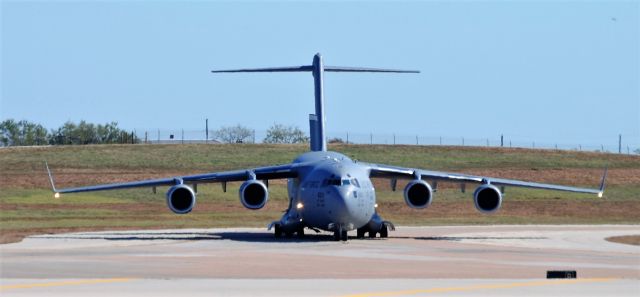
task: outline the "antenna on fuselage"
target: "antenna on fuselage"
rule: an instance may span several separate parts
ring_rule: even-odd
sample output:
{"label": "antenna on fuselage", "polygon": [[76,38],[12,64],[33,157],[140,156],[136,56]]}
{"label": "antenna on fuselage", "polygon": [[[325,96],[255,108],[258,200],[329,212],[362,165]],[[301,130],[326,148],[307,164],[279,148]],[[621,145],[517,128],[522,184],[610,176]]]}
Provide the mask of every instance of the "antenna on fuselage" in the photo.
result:
{"label": "antenna on fuselage", "polygon": [[323,72],[368,72],[391,73],[419,73],[419,71],[413,70],[380,69],[376,68],[347,67],[331,66],[324,66],[321,54],[318,53],[314,56],[312,65],[292,67],[261,68],[253,69],[217,70],[210,71],[213,73],[227,73],[250,72],[312,72],[314,79],[315,114],[311,114],[309,118],[310,124],[310,141],[311,151],[327,151],[327,142],[325,132],[324,102],[323,93]]}

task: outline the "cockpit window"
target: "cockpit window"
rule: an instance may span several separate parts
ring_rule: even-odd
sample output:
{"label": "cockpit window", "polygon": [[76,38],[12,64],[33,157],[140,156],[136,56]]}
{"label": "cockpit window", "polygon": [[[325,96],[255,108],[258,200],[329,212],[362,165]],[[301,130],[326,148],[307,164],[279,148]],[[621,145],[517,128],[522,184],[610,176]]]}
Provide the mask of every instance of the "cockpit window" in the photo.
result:
{"label": "cockpit window", "polygon": [[356,178],[352,178],[351,180],[351,184],[355,185],[356,187],[360,187],[358,180]]}
{"label": "cockpit window", "polygon": [[351,183],[349,179],[343,179],[342,182],[343,187],[345,185],[350,185]]}

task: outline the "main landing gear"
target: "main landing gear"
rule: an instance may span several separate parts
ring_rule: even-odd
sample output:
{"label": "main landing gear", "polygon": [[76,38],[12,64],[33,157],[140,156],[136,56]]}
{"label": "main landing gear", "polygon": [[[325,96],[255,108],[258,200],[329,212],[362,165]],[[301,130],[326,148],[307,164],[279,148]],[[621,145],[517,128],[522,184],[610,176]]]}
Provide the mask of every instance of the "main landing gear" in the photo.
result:
{"label": "main landing gear", "polygon": [[373,231],[366,227],[364,227],[357,229],[357,238],[361,239],[364,238],[366,233],[368,233],[370,239],[371,238],[376,238],[376,237],[379,232],[380,238],[387,238],[388,236],[388,229],[386,225],[382,225],[380,230],[378,231]]}
{"label": "main landing gear", "polygon": [[288,238],[289,238],[293,237],[294,233],[296,234],[298,238],[304,238],[305,234],[304,233],[304,228],[303,226],[299,227],[296,231],[291,231],[287,232],[283,231],[281,225],[275,223],[274,228],[274,237],[276,238],[280,238],[284,235]]}
{"label": "main landing gear", "polygon": [[371,224],[366,225],[358,229],[357,230],[357,239],[363,239],[368,232],[369,238],[376,238],[377,234],[379,234],[381,238],[388,238],[388,231],[395,231],[395,226],[391,222],[387,221],[383,221],[379,226],[381,227],[375,227],[375,225],[371,226]]}

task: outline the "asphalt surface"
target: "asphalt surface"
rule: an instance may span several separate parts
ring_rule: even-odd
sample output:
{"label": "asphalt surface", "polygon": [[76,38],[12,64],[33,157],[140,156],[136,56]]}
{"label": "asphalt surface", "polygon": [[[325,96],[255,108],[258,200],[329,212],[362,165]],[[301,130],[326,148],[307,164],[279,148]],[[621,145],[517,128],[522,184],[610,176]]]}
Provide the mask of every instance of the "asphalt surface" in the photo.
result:
{"label": "asphalt surface", "polygon": [[[456,296],[463,295],[510,296],[517,295],[538,296],[601,296],[605,295],[640,296],[640,247],[604,241],[607,236],[640,235],[640,226],[612,225],[584,226],[529,226],[398,227],[387,239],[353,239],[345,243],[332,241],[329,232],[304,238],[276,239],[264,229],[199,229],[93,232],[32,236],[19,243],[0,245],[0,295],[5,296],[137,296],[141,295],[160,296],[412,296],[431,295]],[[546,280],[546,270],[577,270],[578,279]]]}

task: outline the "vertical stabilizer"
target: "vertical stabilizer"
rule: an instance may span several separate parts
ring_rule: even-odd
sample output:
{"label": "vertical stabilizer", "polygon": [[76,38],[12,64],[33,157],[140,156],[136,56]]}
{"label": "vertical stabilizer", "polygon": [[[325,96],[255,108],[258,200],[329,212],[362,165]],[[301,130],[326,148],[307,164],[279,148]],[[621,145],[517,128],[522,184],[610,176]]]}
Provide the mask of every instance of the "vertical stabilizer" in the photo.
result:
{"label": "vertical stabilizer", "polygon": [[327,151],[327,141],[325,131],[324,98],[323,93],[323,78],[324,72],[353,72],[408,73],[419,73],[419,71],[409,70],[380,69],[374,68],[346,67],[324,66],[321,54],[318,53],[314,56],[312,65],[302,66],[269,68],[247,69],[223,70],[215,70],[210,72],[215,73],[227,73],[250,72],[312,72],[314,80],[315,114],[311,114],[309,119],[310,123],[310,147],[311,151]]}

